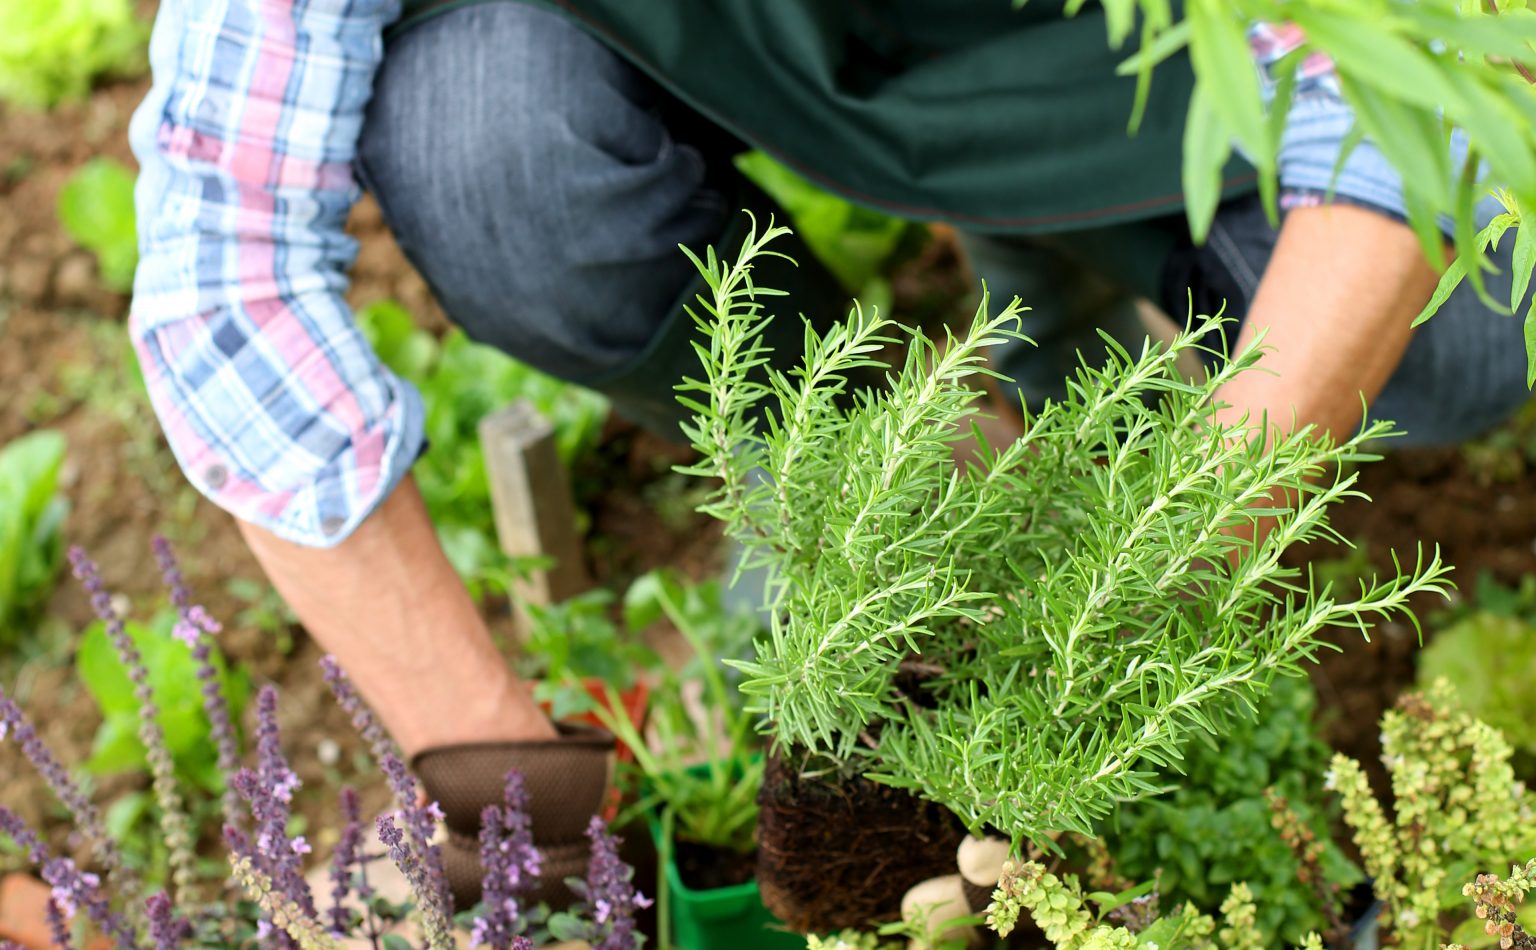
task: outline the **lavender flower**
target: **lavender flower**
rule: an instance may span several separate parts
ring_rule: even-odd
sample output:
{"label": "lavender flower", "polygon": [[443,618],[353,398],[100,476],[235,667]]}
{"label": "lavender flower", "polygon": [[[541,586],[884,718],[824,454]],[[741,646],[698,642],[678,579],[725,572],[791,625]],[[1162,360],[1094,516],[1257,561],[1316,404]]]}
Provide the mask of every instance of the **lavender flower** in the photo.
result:
{"label": "lavender flower", "polygon": [[350,715],[353,726],[369,744],[374,758],[389,782],[410,848],[420,866],[419,885],[416,893],[423,906],[424,915],[441,917],[445,922],[451,914],[452,900],[443,867],[440,848],[432,842],[443,815],[436,803],[424,805],[417,782],[406,767],[397,748],[355,691],[334,657],[326,656],[321,661],[324,677],[339,705]]}
{"label": "lavender flower", "polygon": [[593,929],[589,942],[593,950],[635,950],[643,939],[636,934],[635,910],[650,906],[651,902],[636,890],[632,882],[633,870],[619,856],[620,839],[608,832],[606,825],[599,816],[593,816],[586,832],[591,844],[586,884],[587,896]]}
{"label": "lavender flower", "polygon": [[[153,548],[172,602],[179,616],[173,633],[189,646],[195,663],[205,712],[209,720],[220,774],[227,777],[233,775],[239,767],[239,756],[234,725],[218,672],[212,661],[212,636],[222,629],[201,605],[195,604],[170,544],[164,537],[153,538]],[[225,823],[238,821],[239,798],[227,781],[221,800]]]}
{"label": "lavender flower", "polygon": [[[283,756],[276,716],[276,690],[268,684],[257,695],[257,765],[255,770],[241,769],[231,784],[248,803],[252,820],[252,838],[249,852],[254,868],[267,877],[281,896],[308,916],[317,915],[312,894],[303,874],[302,857],[309,847],[302,838],[290,840],[287,835],[293,795],[300,783]],[[230,838],[230,829],[226,827],[226,839]],[[235,839],[244,837],[237,832]]]}
{"label": "lavender flower", "polygon": [[488,805],[482,812],[479,845],[480,860],[484,870],[483,887],[484,913],[475,919],[471,939],[473,945],[488,945],[494,950],[508,950],[515,945],[516,936],[522,928],[520,899],[532,891],[540,875],[542,858],[534,845],[526,791],[522,775],[513,769],[506,775],[503,805]]}
{"label": "lavender flower", "polygon": [[191,936],[192,929],[188,921],[176,917],[170,896],[163,892],[152,895],[146,899],[145,904],[150,935],[155,950],[177,950],[183,941]]}
{"label": "lavender flower", "polygon": [[421,913],[423,933],[429,950],[450,950],[454,945],[449,917],[444,908],[449,905],[435,903],[432,894],[435,885],[431,879],[431,872],[419,857],[420,851],[406,840],[408,834],[397,825],[397,818],[403,818],[398,811],[395,815],[380,815],[376,820],[377,833],[390,858],[405,877],[418,901],[418,909]]}
{"label": "lavender flower", "polygon": [[52,888],[51,901],[57,905],[62,916],[66,920],[82,908],[99,931],[112,936],[120,950],[137,950],[137,939],[133,929],[122,915],[112,910],[100,887],[100,879],[94,874],[81,872],[70,858],[53,857],[44,863],[41,870],[42,879]]}
{"label": "lavender flower", "polygon": [[106,625],[106,632],[135,688],[135,696],[140,704],[139,738],[145,748],[153,779],[153,789],[161,811],[161,826],[168,848],[173,882],[178,890],[190,889],[196,878],[189,820],[176,783],[173,761],[158,719],[159,714],[142,660],[126,629],[122,619],[113,608],[96,565],[76,546],[68,552],[74,575],[90,595],[93,608]]}
{"label": "lavender flower", "polygon": [[400,754],[398,749],[357,694],[334,656],[326,655],[320,661],[324,678],[338,704],[350,716],[353,727],[368,744],[376,762],[381,762],[389,755],[399,758]]}
{"label": "lavender flower", "polygon": [[[56,950],[74,950],[74,945],[69,927],[69,921],[59,903],[50,896],[45,909],[51,937]],[[0,943],[0,950],[7,947],[15,947],[20,950],[18,945],[7,943]]]}
{"label": "lavender flower", "polygon": [[[89,843],[96,861],[110,873],[120,893],[131,897],[138,889],[137,878],[126,868],[116,844],[108,834],[97,810],[42,741],[17,704],[0,689],[0,739],[9,736],[73,817],[76,828]],[[41,865],[41,858],[34,858],[33,863]],[[0,826],[0,831],[10,832],[4,827]]]}
{"label": "lavender flower", "polygon": [[35,866],[42,866],[50,857],[48,850],[39,837],[12,810],[0,805],[0,834],[11,839],[25,854],[29,862]]}
{"label": "lavender flower", "polygon": [[[341,790],[340,803],[344,824],[332,856],[332,862],[330,875],[332,883],[330,916],[332,933],[337,936],[349,934],[352,923],[351,913],[344,905],[352,886],[353,873],[362,868],[361,849],[363,837],[360,804],[356,791],[349,786]],[[358,884],[358,898],[366,905],[372,893],[364,878]]]}

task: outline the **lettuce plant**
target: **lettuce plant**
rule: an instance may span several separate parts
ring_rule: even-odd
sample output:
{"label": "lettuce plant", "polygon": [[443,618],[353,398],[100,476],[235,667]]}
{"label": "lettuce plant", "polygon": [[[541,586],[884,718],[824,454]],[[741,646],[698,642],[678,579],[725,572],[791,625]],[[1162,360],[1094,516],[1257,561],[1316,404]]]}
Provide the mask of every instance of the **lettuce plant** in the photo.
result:
{"label": "lettuce plant", "polygon": [[136,216],[134,201],[135,174],[126,167],[113,159],[95,158],[83,165],[60,189],[57,206],[60,222],[71,238],[96,256],[102,283],[109,289],[119,293],[131,292],[138,259]]}
{"label": "lettuce plant", "polygon": [[1488,612],[1479,612],[1438,633],[1419,657],[1419,683],[1425,687],[1441,678],[1453,684],[1458,702],[1473,715],[1502,731],[1515,751],[1517,765],[1529,775],[1536,760],[1536,682],[1536,626],[1521,620]]}
{"label": "lettuce plant", "polygon": [[69,506],[59,490],[59,477],[65,458],[66,442],[61,432],[41,430],[20,437],[0,447],[0,646],[12,643],[16,634],[48,597],[63,561],[61,527]]}
{"label": "lettuce plant", "polygon": [[[211,727],[203,709],[198,663],[189,648],[172,634],[179,621],[173,610],[157,613],[148,623],[125,622],[125,632],[141,659],[158,702],[166,743],[180,777],[212,793],[222,792],[223,780]],[[138,737],[139,704],[128,672],[120,662],[104,621],[98,621],[84,632],[75,660],[80,679],[103,716],[95,738],[92,756],[85,764],[90,771],[103,775],[147,769],[147,751]],[[218,686],[228,699],[231,717],[237,722],[249,695],[249,676],[242,668],[230,669],[216,650],[207,658]]]}
{"label": "lettuce plant", "polygon": [[[1114,805],[1158,790],[1152,768],[1173,763],[1194,733],[1218,734],[1255,705],[1277,676],[1299,674],[1325,628],[1401,611],[1413,593],[1442,591],[1446,570],[1436,556],[1350,595],[1309,585],[1279,558],[1289,544],[1328,534],[1328,508],[1356,493],[1351,463],[1368,458],[1361,445],[1390,431],[1378,421],[1338,445],[1308,427],[1267,441],[1264,420],[1225,421],[1216,415],[1219,386],[1261,362],[1258,346],[1237,354],[1202,382],[1188,382],[1175,368],[1179,355],[1216,338],[1219,318],[1200,317],[1168,346],[1114,352],[1103,367],[1081,367],[1065,400],[1045,405],[1014,444],[993,448],[967,431],[986,346],[1018,334],[1019,304],[989,315],[985,299],[969,329],[938,346],[912,333],[907,357],[882,391],[849,391],[848,373],[869,365],[900,328],[862,309],[821,335],[807,327],[803,363],[787,373],[770,369],[762,335],[773,290],[753,284],[752,263],[784,229],[770,228],[748,240],[735,262],[695,259],[709,286],[697,311],[703,376],[682,385],[680,399],[697,414],[686,429],[701,458],[689,471],[720,480],[705,506],[747,550],[745,565],[764,567],[772,626],[743,670],[743,687],[782,745],[922,794],[952,809],[971,827],[1044,842],[1058,829],[1087,833]],[[957,464],[953,450],[974,443],[976,464]],[[1256,522],[1268,518],[1273,529],[1250,541]]]}
{"label": "lettuce plant", "polygon": [[133,75],[145,70],[148,26],[136,17],[132,0],[0,0],[0,100],[23,108],[46,109],[62,101],[84,97],[96,77]]}

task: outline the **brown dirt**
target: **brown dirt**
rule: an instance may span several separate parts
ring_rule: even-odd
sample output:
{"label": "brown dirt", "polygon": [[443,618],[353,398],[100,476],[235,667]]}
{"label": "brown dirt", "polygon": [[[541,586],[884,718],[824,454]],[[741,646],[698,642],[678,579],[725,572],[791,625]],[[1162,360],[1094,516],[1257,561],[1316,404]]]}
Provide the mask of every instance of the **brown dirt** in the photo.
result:
{"label": "brown dirt", "polygon": [[777,756],[770,756],[760,797],[758,879],[765,906],[797,933],[825,933],[898,917],[902,895],[914,885],[935,876],[954,873],[957,847],[966,830],[948,810],[895,789],[860,778],[827,779],[802,776]]}
{"label": "brown dirt", "polygon": [[756,854],[745,854],[696,844],[691,842],[679,841],[674,844],[673,853],[680,879],[689,888],[696,891],[710,890],[740,885],[752,880],[756,871]]}

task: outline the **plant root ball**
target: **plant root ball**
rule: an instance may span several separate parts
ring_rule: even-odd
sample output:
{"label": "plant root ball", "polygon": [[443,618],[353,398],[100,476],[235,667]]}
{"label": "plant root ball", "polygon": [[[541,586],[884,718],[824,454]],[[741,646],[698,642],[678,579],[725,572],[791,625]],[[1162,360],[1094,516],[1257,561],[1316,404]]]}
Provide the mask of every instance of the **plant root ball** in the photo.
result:
{"label": "plant root ball", "polygon": [[949,810],[904,792],[854,776],[802,776],[778,754],[769,758],[760,799],[758,878],[764,904],[795,932],[826,933],[848,928],[867,928],[872,921],[889,921],[898,918],[904,893],[929,878],[955,874],[955,851],[966,831]]}

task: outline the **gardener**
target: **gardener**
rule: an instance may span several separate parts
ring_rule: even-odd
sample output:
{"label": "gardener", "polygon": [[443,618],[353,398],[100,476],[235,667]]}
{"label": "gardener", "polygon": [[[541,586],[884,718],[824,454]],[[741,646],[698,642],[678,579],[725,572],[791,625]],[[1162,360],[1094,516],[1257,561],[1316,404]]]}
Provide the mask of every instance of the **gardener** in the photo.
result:
{"label": "gardener", "polygon": [[[1193,80],[1179,59],[1159,68],[1140,133],[1126,137],[1132,83],[1116,77],[1098,7],[1064,20],[1060,0],[1035,0],[1017,11],[1005,0],[848,0],[435,2],[402,11],[396,0],[218,2],[163,0],[151,50],[156,85],[133,120],[143,247],[131,325],[151,394],[174,451],[194,485],[237,517],[249,545],[310,632],[345,665],[464,833],[511,763],[527,768],[534,805],[580,818],[599,802],[605,748],[587,738],[561,738],[503,662],[441,548],[408,470],[424,448],[421,398],[374,358],[342,299],[355,247],[342,228],[360,185],[375,194],[400,244],[450,316],[472,335],[548,372],[611,394],[619,412],[665,432],[677,424],[671,387],[694,361],[680,307],[700,289],[678,245],[733,254],[750,207],[762,223],[773,209],[732,171],[731,153],[751,142],[848,198],[908,218],[953,222],[995,298],[1019,295],[1035,309],[1024,329],[1042,345],[998,357],[1031,401],[1054,392],[1097,326],[1129,341],[1142,335],[1131,300],[1147,297],[1178,317],[1219,307],[1245,317],[1237,346],[1267,330],[1269,373],[1245,374],[1224,393],[1233,410],[1344,434],[1360,422],[1361,395],[1421,442],[1453,441],[1492,426],[1526,398],[1520,324],[1485,310],[1467,288],[1416,334],[1408,326],[1437,280],[1406,225],[1399,179],[1367,142],[1344,163],[1331,208],[1319,206],[1350,120],[1325,64],[1308,63],[1279,161],[1286,218],[1277,233],[1264,220],[1248,172],[1234,164],[1208,245],[1190,246],[1179,190],[1181,124]],[[757,274],[759,284],[790,290],[807,313],[840,313],[845,299],[802,249],[799,269]],[[554,881],[571,869],[580,822],[536,819]],[[1260,27],[1252,35],[1260,65],[1276,60],[1296,37]],[[1507,260],[1491,291],[1508,295]]]}

